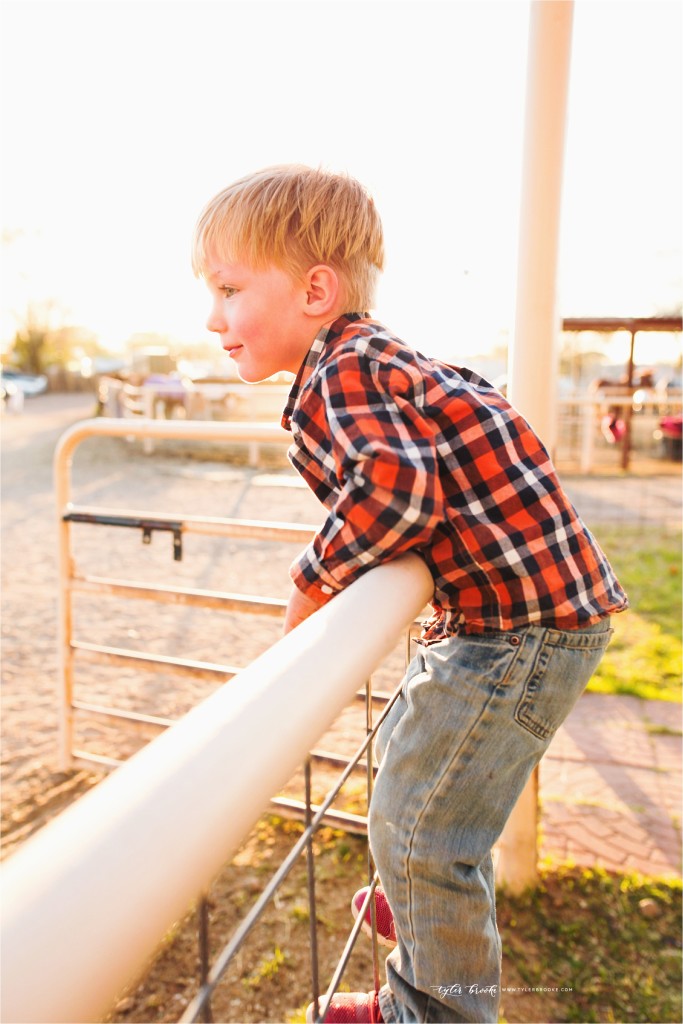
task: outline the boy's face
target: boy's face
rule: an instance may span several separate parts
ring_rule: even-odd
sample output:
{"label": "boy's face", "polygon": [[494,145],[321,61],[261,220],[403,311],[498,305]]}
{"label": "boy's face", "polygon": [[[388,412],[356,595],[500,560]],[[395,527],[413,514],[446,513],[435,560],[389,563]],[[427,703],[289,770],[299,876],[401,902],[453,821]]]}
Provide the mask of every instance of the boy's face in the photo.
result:
{"label": "boy's face", "polygon": [[227,262],[211,257],[206,270],[205,279],[213,298],[213,305],[207,323],[208,329],[220,336],[222,347],[236,362],[240,377],[247,382],[261,381],[282,370],[297,373],[315,337],[316,331],[305,311],[307,299],[306,285],[275,266],[257,270],[242,262]]}

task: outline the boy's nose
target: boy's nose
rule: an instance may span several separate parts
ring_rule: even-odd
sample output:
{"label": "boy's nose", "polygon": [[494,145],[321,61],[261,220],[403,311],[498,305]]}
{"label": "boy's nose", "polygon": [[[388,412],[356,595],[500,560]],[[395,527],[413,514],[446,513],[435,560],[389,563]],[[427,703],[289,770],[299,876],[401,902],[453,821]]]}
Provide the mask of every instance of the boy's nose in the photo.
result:
{"label": "boy's nose", "polygon": [[207,328],[210,332],[223,333],[226,329],[225,319],[224,318],[216,307],[212,307],[206,323]]}

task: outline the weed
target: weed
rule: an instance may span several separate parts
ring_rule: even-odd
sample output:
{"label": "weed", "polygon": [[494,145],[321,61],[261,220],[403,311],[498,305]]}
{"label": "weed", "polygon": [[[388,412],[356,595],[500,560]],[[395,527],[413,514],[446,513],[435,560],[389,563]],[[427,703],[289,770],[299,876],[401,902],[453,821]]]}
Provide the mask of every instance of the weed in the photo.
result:
{"label": "weed", "polygon": [[308,1003],[304,1003],[289,1014],[287,1016],[286,1024],[305,1024],[306,1018],[306,1014]]}
{"label": "weed", "polygon": [[275,976],[283,965],[285,965],[288,959],[287,955],[283,953],[279,946],[276,946],[272,956],[262,960],[255,970],[250,973],[242,982],[245,987],[252,988],[258,987],[264,980],[269,979]]}
{"label": "weed", "polygon": [[367,810],[367,781],[351,780],[344,787],[338,805],[342,810],[352,813],[364,815]]}

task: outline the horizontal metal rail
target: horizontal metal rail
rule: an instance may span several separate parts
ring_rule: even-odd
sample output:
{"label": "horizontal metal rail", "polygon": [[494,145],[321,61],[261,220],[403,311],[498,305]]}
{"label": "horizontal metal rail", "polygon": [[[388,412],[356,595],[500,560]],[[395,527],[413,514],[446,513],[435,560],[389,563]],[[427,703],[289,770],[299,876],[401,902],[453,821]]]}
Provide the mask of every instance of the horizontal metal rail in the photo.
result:
{"label": "horizontal metal rail", "polygon": [[[323,824],[361,836],[367,836],[367,816],[344,811],[326,811],[321,820]],[[75,749],[73,753],[74,765],[91,769],[95,767],[109,771],[117,769],[126,763],[125,759],[116,758],[92,752]],[[271,809],[285,819],[300,821],[305,820],[306,806],[305,801],[279,796],[270,798],[269,805]],[[140,730],[163,732],[174,722],[164,723],[153,719],[139,722]],[[312,763],[331,763],[326,756],[319,756],[314,749],[309,756]],[[338,757],[333,766],[344,768],[352,764],[351,759]],[[115,714],[107,709],[100,709],[96,713],[114,718]],[[122,715],[120,717],[128,719],[129,723],[136,724],[134,716]],[[354,769],[365,770],[364,765],[353,765]],[[311,805],[312,809],[317,811],[319,807]]]}
{"label": "horizontal metal rail", "polygon": [[[326,824],[350,833],[363,836],[367,834],[367,816],[345,811],[338,810],[336,811],[325,811],[320,820],[320,824]],[[275,797],[270,800],[270,806],[283,817],[298,821],[304,820],[306,805],[304,801],[281,797]],[[319,805],[311,804],[312,810],[316,813],[321,809]]]}
{"label": "horizontal metal rail", "polygon": [[113,664],[126,665],[133,663],[147,666],[160,667],[183,674],[189,674],[196,678],[209,678],[214,679],[218,676],[224,680],[233,677],[240,669],[238,668],[199,660],[185,659],[159,654],[150,654],[146,652],[83,641],[71,640],[70,645],[72,651],[82,656],[84,660],[95,661],[105,660]]}
{"label": "horizontal metal rail", "polygon": [[[90,1021],[98,1019],[123,987],[135,976],[171,924],[181,916],[246,836],[272,795],[282,787],[328,727],[430,598],[434,582],[421,559],[406,556],[369,572],[281,640],[181,720],[149,744],[25,844],[5,862],[2,872],[2,1019],[13,1022]],[[348,644],[348,636],[363,637],[363,643]],[[323,667],[327,684],[319,685]],[[371,618],[373,630],[364,629]]]}
{"label": "horizontal metal rail", "polygon": [[651,317],[629,317],[625,318],[603,317],[563,318],[562,323],[562,330],[569,332],[592,331],[607,333],[612,333],[622,330],[632,333],[663,332],[680,333],[683,328],[683,318],[679,315],[666,315]]}
{"label": "horizontal metal rail", "polygon": [[74,574],[71,579],[71,589],[75,592],[92,594],[97,593],[125,599],[141,599],[173,604],[197,606],[225,611],[273,616],[279,618],[283,617],[287,604],[284,599],[259,597],[167,585],[159,586],[90,575],[81,576]]}
{"label": "horizontal metal rail", "polygon": [[98,507],[76,505],[68,503],[63,518],[68,522],[118,526],[142,529],[148,522],[152,529],[173,529],[177,527],[184,533],[190,534],[220,536],[236,539],[274,540],[283,543],[308,543],[314,535],[314,530],[311,526],[280,522],[268,522],[217,517],[184,515],[180,520],[177,516],[158,513],[152,514],[144,510],[111,510],[104,514]]}
{"label": "horizontal metal rail", "polygon": [[74,700],[72,706],[75,711],[106,718],[115,721],[152,729],[158,732],[162,732],[174,724],[174,720],[165,717],[149,715],[143,713],[120,709]]}
{"label": "horizontal metal rail", "polygon": [[[73,636],[73,600],[76,595],[96,595],[125,601],[140,600],[282,619],[286,608],[286,600],[164,584],[159,585],[78,572],[71,552],[72,528],[78,525],[138,529],[147,543],[155,531],[172,532],[174,560],[182,559],[184,537],[191,534],[306,545],[316,532],[312,525],[247,520],[199,515],[182,515],[131,508],[103,508],[71,501],[71,468],[76,450],[82,442],[92,438],[107,437],[223,442],[241,444],[266,443],[286,447],[291,439],[278,423],[253,423],[173,421],[140,418],[133,421],[102,418],[79,422],[62,436],[55,452],[55,485],[59,518],[60,558],[60,666],[62,698],[60,724],[61,766],[65,771],[74,760],[73,715],[78,703],[74,699],[75,659],[105,660],[112,664],[138,665],[208,679],[229,679],[239,670],[235,667],[132,650],[122,646],[89,643]],[[121,722],[142,728],[141,719],[123,714],[119,709],[100,706],[92,715],[116,717]],[[94,762],[102,765],[102,756],[95,757]],[[81,750],[78,761],[88,754]]]}
{"label": "horizontal metal rail", "polygon": [[127,438],[131,436],[142,439],[149,437],[159,440],[215,441],[228,443],[247,444],[254,442],[282,446],[288,444],[290,439],[278,423],[269,422],[184,421],[143,418],[132,420],[120,420],[108,418],[99,418],[80,421],[64,433],[57,447],[56,456],[59,462],[70,459],[75,449],[82,440],[95,436]]}
{"label": "horizontal metal rail", "polygon": [[[580,472],[585,475],[593,471],[595,455],[594,454],[598,422],[605,407],[625,409],[631,417],[636,409],[664,407],[680,410],[683,403],[680,397],[666,397],[644,394],[637,396],[633,389],[629,392],[601,389],[590,395],[563,399],[558,402],[560,408],[576,408],[580,413],[581,420],[580,427],[581,438],[580,443]],[[629,441],[629,451],[631,446]]]}
{"label": "horizontal metal rail", "polygon": [[[163,733],[179,720],[74,700],[71,705],[74,711],[89,717],[104,718],[146,735]],[[341,811],[330,811],[324,815],[324,824],[359,835],[367,835],[367,816]],[[74,763],[82,767],[96,767],[112,770],[120,767],[126,760],[75,749],[72,753]],[[282,796],[273,796],[270,801],[271,807],[285,818],[302,821],[305,817],[306,807],[304,801]],[[352,763],[352,759],[325,751],[314,749],[309,752],[309,758],[312,763],[344,771]],[[367,764],[358,763],[352,767],[367,774]],[[391,699],[385,696],[378,702],[384,707]],[[360,691],[354,696],[365,701],[365,697]],[[377,769],[373,765],[373,776]]]}
{"label": "horizontal metal rail", "polygon": [[[106,719],[134,732],[160,734],[175,724],[178,720],[114,707],[73,700],[71,706],[74,712],[92,718]],[[358,835],[367,835],[367,820],[365,816],[342,811],[329,811],[324,814],[323,824]],[[113,770],[125,763],[125,759],[112,757],[83,750],[73,749],[72,754],[73,763],[81,767]],[[284,818],[300,821],[304,820],[306,809],[305,801],[277,796],[270,799],[270,806]],[[314,749],[308,754],[312,763],[343,770],[352,762],[348,757]],[[225,680],[237,674],[240,669],[233,669],[228,674],[223,667],[217,666],[209,669],[205,666],[190,674],[199,679],[203,674],[214,676],[218,674]],[[145,664],[170,665],[177,670],[176,659],[148,656],[138,659]],[[103,649],[111,662],[136,660],[130,652],[114,652],[110,649]],[[370,695],[370,700],[382,707],[386,705],[390,698],[388,694],[379,693]],[[355,700],[365,704],[367,697],[362,690],[353,695]],[[71,645],[77,650],[92,648],[97,646],[75,642]],[[182,664],[182,669],[190,672],[192,663]],[[358,771],[367,772],[366,765],[358,764]]]}

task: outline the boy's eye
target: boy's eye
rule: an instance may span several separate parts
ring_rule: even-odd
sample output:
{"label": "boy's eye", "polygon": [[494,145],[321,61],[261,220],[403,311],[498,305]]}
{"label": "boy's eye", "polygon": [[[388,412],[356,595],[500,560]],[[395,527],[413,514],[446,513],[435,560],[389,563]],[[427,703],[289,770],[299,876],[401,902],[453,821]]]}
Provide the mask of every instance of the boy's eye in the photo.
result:
{"label": "boy's eye", "polygon": [[220,285],[219,289],[227,299],[231,297],[237,292],[237,289],[231,286],[225,285]]}

